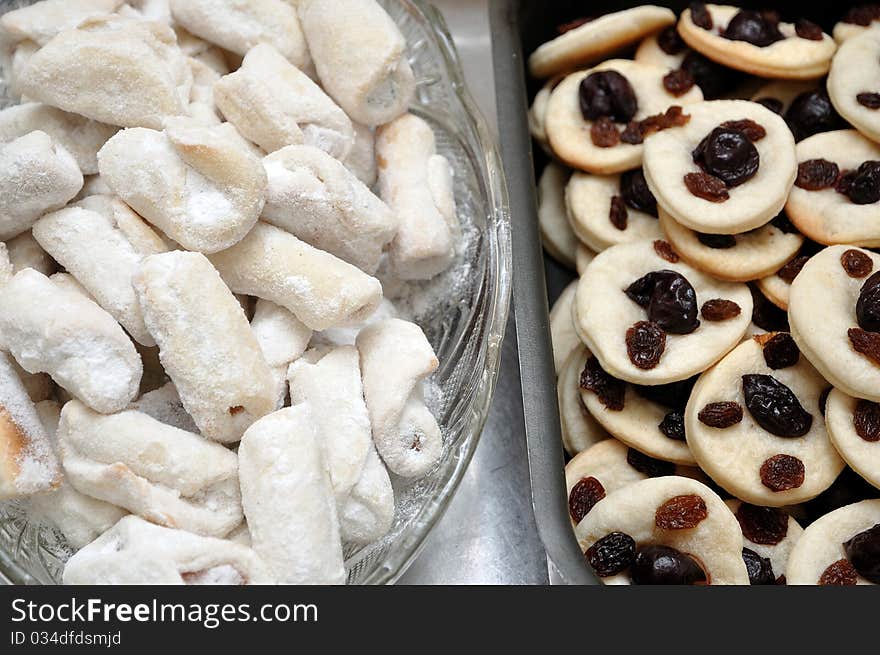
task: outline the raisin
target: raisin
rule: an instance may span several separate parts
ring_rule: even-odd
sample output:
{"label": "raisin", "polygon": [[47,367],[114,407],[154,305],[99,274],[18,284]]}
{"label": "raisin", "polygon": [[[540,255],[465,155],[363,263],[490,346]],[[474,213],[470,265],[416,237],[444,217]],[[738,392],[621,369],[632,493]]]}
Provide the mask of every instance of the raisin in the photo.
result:
{"label": "raisin", "polygon": [[747,42],[759,47],[765,47],[785,38],[780,32],[778,26],[778,19],[761,12],[750,10],[740,10],[729,22],[721,36],[727,39]]}
{"label": "raisin", "polygon": [[726,186],[722,180],[707,173],[699,172],[701,173],[689,173],[684,176],[684,183],[693,196],[712,202],[717,203],[723,202],[729,199],[729,195]]}
{"label": "raisin", "polygon": [[669,55],[676,55],[683,51],[686,47],[685,43],[678,33],[675,25],[664,28],[657,36],[657,42],[660,49],[665,53]]}
{"label": "raisin", "polygon": [[861,288],[859,297],[856,306],[856,314],[858,323],[861,328],[870,332],[880,332],[880,270],[868,278]]}
{"label": "raisin", "polygon": [[778,454],[767,459],[760,467],[760,477],[763,485],[773,491],[780,492],[798,488],[803,484],[805,476],[805,467],[801,460],[793,456]]}
{"label": "raisin", "polygon": [[653,243],[654,251],[662,258],[671,263],[676,263],[680,261],[680,257],[671,244],[664,240],[655,240]]}
{"label": "raisin", "polygon": [[637,450],[629,447],[627,455],[627,462],[635,469],[651,478],[673,475],[675,472],[675,464],[654,458],[644,454]]}
{"label": "raisin", "polygon": [[829,396],[832,389],[832,387],[828,387],[821,392],[818,401],[819,408],[821,413],[823,417],[825,416],[828,396]]}
{"label": "raisin", "polygon": [[866,400],[859,400],[854,411],[853,422],[855,430],[859,437],[868,442],[876,442],[880,441],[880,404]]}
{"label": "raisin", "polygon": [[648,545],[638,550],[631,568],[631,581],[637,585],[689,585],[707,582],[706,574],[697,562],[689,555],[671,547],[660,545]]}
{"label": "raisin", "polygon": [[705,246],[714,249],[729,249],[735,247],[737,243],[735,235],[719,234],[710,234],[698,232],[697,234],[697,238],[700,243]]}
{"label": "raisin", "polygon": [[605,117],[621,123],[625,123],[631,120],[637,111],[638,105],[635,93],[629,81],[619,72],[612,70],[605,70],[592,73],[584,78],[580,83],[579,92],[580,109],[585,120],[594,120]]}
{"label": "raisin", "polygon": [[775,545],[779,543],[786,537],[789,523],[789,516],[780,508],[758,506],[747,503],[741,503],[735,513],[737,519],[741,527],[744,537],[752,543],[763,545]]}
{"label": "raisin", "polygon": [[635,210],[649,214],[655,217],[658,217],[657,204],[656,200],[648,186],[642,169],[635,169],[621,174],[620,183],[620,192],[626,205]]}
{"label": "raisin", "polygon": [[594,17],[581,17],[558,25],[556,29],[558,34],[563,34],[573,30],[596,19]]}
{"label": "raisin", "polygon": [[579,523],[599,501],[605,497],[606,493],[603,485],[594,477],[590,476],[581,478],[573,487],[569,495],[569,512],[572,519],[575,523]]}
{"label": "raisin", "polygon": [[669,270],[662,270],[649,273],[633,283],[625,290],[627,296],[641,306],[646,308],[649,320],[657,324],[663,331],[673,334],[688,334],[696,330],[700,323],[697,317],[698,309],[695,290],[688,280],[679,273]]}
{"label": "raisin", "polygon": [[742,557],[745,564],[749,579],[750,585],[772,585],[776,584],[776,580],[771,561],[767,558],[762,557],[754,551],[747,548],[742,548]]}
{"label": "raisin", "polygon": [[872,204],[880,200],[880,161],[866,161],[860,165],[857,170],[848,172],[838,180],[837,190],[847,196],[854,203],[859,205]]}
{"label": "raisin", "polygon": [[655,368],[658,364],[665,350],[666,342],[666,334],[657,323],[650,321],[639,321],[626,331],[626,347],[631,362],[639,369],[648,370]]}
{"label": "raisin", "polygon": [[638,121],[630,121],[626,126],[620,136],[621,141],[628,144],[635,145],[643,143],[643,137],[641,133],[640,124]]}
{"label": "raisin", "polygon": [[861,251],[853,249],[849,249],[842,254],[841,259],[841,264],[849,276],[853,278],[863,278],[868,276],[873,270],[873,263],[871,259],[868,255]]}
{"label": "raisin", "polygon": [[839,168],[837,164],[824,159],[812,159],[799,163],[795,183],[797,187],[810,191],[820,190],[830,188],[834,185],[839,175]]}
{"label": "raisin", "polygon": [[856,535],[843,544],[847,556],[854,569],[863,577],[874,584],[880,584],[880,522],[872,527]]}
{"label": "raisin", "polygon": [[878,365],[880,365],[880,333],[866,331],[861,328],[851,328],[847,331],[852,346],[855,351],[863,355]]}
{"label": "raisin", "polygon": [[791,260],[778,270],[777,274],[781,279],[790,284],[793,282],[793,281],[801,271],[810,258],[806,256],[797,256]]}
{"label": "raisin", "polygon": [[752,178],[759,168],[760,159],[758,151],[742,130],[718,127],[705,136],[692,153],[693,161],[705,171],[723,181],[727,187],[734,187],[742,184]]}
{"label": "raisin", "polygon": [[787,333],[778,333],[772,337],[763,344],[763,356],[766,363],[771,369],[777,370],[793,366],[798,363],[800,356],[800,352],[798,347],[791,335]]}
{"label": "raisin", "polygon": [[775,435],[782,437],[801,437],[808,433],[813,423],[813,416],[806,411],[790,388],[772,376],[760,374],[742,375],[742,381],[746,406],[753,418],[762,428]]}
{"label": "raisin", "polygon": [[675,69],[667,73],[663,78],[663,85],[666,91],[672,95],[678,97],[688,92],[695,85],[695,81],[692,75],[687,71],[683,69]]}
{"label": "raisin", "polygon": [[663,435],[670,439],[678,441],[686,441],[686,436],[683,411],[677,410],[673,410],[665,415],[662,421],[658,424],[658,428]]}
{"label": "raisin", "polygon": [[711,30],[713,26],[713,21],[710,13],[704,3],[700,2],[692,2],[689,6],[691,21],[697,26],[707,30]]}
{"label": "raisin", "polygon": [[628,218],[628,213],[622,197],[614,195],[611,199],[609,215],[610,222],[619,230],[623,231],[627,228]]}
{"label": "raisin", "polygon": [[795,27],[797,36],[805,39],[817,41],[823,40],[823,32],[820,26],[808,20],[802,18],[797,20]]}
{"label": "raisin", "polygon": [[859,104],[869,109],[873,110],[880,109],[880,93],[872,92],[863,92],[857,94],[856,99]]}
{"label": "raisin", "polygon": [[790,220],[784,213],[780,213],[770,221],[770,224],[785,234],[800,234],[799,230],[793,224]]}
{"label": "raisin", "polygon": [[772,303],[758,290],[753,286],[749,286],[753,301],[752,322],[760,328],[769,332],[786,331],[790,330],[787,313]]}
{"label": "raisin", "polygon": [[739,403],[732,401],[723,401],[719,402],[708,403],[698,414],[698,420],[702,423],[710,427],[724,429],[741,422],[743,418],[743,410]]}
{"label": "raisin", "polygon": [[591,141],[596,146],[602,148],[612,147],[618,144],[620,140],[620,134],[614,122],[609,117],[601,117],[591,124],[590,133]]}
{"label": "raisin", "polygon": [[683,126],[689,122],[691,116],[685,114],[680,106],[672,105],[665,112],[649,116],[642,120],[629,122],[621,135],[621,140],[626,143],[633,144],[639,144],[643,142],[644,138],[656,132],[672,127]]}
{"label": "raisin", "polygon": [[655,512],[655,526],[661,529],[672,530],[691,529],[695,527],[708,516],[707,506],[703,498],[695,494],[687,494],[673,497],[662,504]]}
{"label": "raisin", "polygon": [[869,26],[873,20],[880,20],[880,5],[874,4],[860,5],[852,8],[842,17],[842,22],[864,26]]}
{"label": "raisin", "polygon": [[736,129],[744,133],[747,138],[753,143],[762,139],[766,136],[766,132],[765,128],[751,119],[728,120],[721,124],[722,128]]}
{"label": "raisin", "polygon": [[835,191],[844,195],[848,195],[853,182],[857,175],[857,171],[849,170],[841,171],[834,185]]}
{"label": "raisin", "polygon": [[858,573],[850,562],[844,558],[830,564],[823,572],[818,580],[818,584],[824,586],[845,586],[856,585]]}
{"label": "raisin", "polygon": [[844,128],[846,124],[835,109],[825,89],[815,89],[817,90],[806,91],[796,96],[786,111],[784,117],[796,141],[800,141],[814,134]]}
{"label": "raisin", "polygon": [[717,99],[737,86],[745,76],[741,73],[726,67],[705,57],[696,51],[692,51],[686,55],[680,66],[680,68],[690,73],[702,91],[706,100]]}
{"label": "raisin", "polygon": [[711,322],[716,322],[729,320],[738,316],[741,314],[741,307],[733,301],[725,299],[710,299],[703,304],[701,310],[701,314],[704,319]]}
{"label": "raisin", "polygon": [[784,104],[780,99],[769,97],[763,97],[756,100],[757,103],[762,105],[771,111],[779,115],[783,114]]}
{"label": "raisin", "polygon": [[621,411],[624,407],[626,384],[606,372],[595,357],[589,357],[580,378],[580,388],[596,393],[599,401],[608,409],[614,411]]}
{"label": "raisin", "polygon": [[658,385],[632,385],[637,394],[645,399],[669,409],[678,410],[684,410],[686,406],[698,376],[695,376],[681,381]]}
{"label": "raisin", "polygon": [[599,577],[609,577],[625,571],[634,562],[636,551],[636,545],[633,537],[621,532],[613,532],[598,540],[584,552],[587,561]]}

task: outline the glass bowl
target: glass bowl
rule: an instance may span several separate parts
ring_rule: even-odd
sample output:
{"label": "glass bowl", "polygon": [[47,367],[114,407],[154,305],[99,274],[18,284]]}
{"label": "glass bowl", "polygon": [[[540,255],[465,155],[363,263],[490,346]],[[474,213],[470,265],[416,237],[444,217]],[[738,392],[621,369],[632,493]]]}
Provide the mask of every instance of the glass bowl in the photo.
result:
{"label": "glass bowl", "polygon": [[[422,326],[442,363],[426,387],[426,397],[443,430],[444,444],[441,460],[427,476],[413,481],[393,479],[397,506],[394,526],[385,538],[369,546],[345,551],[349,584],[393,584],[417,556],[430,529],[438,521],[454,493],[478,443],[494,390],[509,307],[512,264],[507,191],[496,143],[468,91],[452,39],[439,11],[422,0],[379,0],[407,37],[408,56],[418,81],[416,99],[411,111],[428,121],[435,131],[438,151],[449,159],[454,171],[455,193],[462,234],[456,260],[451,269],[433,280],[394,288],[391,293],[401,313]],[[15,584],[58,583],[63,564],[72,551],[57,530],[28,520],[22,501],[0,503],[0,576]],[[33,1],[0,0],[0,14]],[[0,105],[12,104],[7,97]]]}

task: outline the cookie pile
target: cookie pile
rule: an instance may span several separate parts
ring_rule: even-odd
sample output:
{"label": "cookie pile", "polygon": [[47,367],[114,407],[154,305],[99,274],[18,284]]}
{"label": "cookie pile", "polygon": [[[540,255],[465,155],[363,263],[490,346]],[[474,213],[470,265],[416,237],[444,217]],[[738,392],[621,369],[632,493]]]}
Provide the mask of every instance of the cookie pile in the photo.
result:
{"label": "cookie pile", "polygon": [[588,566],[607,584],[880,584],[880,478],[880,253],[880,85],[880,5],[849,10],[830,35],[804,17],[787,23],[778,13],[694,2],[678,18],[666,8],[645,6],[561,26],[560,35],[534,52],[528,63],[533,76],[547,80],[529,111],[532,135],[550,158],[539,184],[539,225],[546,252],[580,276],[561,294],[550,314],[564,447],[572,457],[566,468],[569,514]]}

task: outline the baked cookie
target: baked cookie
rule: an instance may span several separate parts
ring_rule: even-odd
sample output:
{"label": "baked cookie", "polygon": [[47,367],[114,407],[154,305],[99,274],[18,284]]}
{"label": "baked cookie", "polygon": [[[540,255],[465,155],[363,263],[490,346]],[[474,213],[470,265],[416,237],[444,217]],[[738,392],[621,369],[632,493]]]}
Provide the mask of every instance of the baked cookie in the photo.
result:
{"label": "baked cookie", "polygon": [[788,231],[773,222],[741,234],[731,235],[706,234],[692,230],[680,224],[661,208],[659,224],[666,237],[683,259],[691,265],[720,279],[734,281],[747,281],[762,278],[778,270],[800,250],[804,237],[795,230]]}
{"label": "baked cookie", "polygon": [[789,308],[792,335],[808,359],[830,383],[848,395],[880,402],[880,328],[877,324],[880,295],[880,254],[844,246],[831,246],[811,258],[791,285]]}
{"label": "baked cookie", "polygon": [[641,168],[618,174],[603,176],[580,172],[574,172],[565,188],[565,201],[568,220],[576,237],[597,252],[617,244],[650,239],[661,239],[662,233],[657,218],[657,204],[646,183]]}
{"label": "baked cookie", "polygon": [[582,343],[574,329],[571,308],[577,289],[577,280],[569,284],[555,302],[550,313],[550,330],[554,359],[554,367],[558,375],[568,357]]}
{"label": "baked cookie", "polygon": [[558,158],[571,167],[597,174],[609,174],[636,168],[641,164],[644,138],[655,131],[684,122],[687,111],[682,114],[681,107],[703,100],[700,89],[694,86],[676,96],[664,87],[663,80],[669,71],[662,67],[613,58],[589,70],[576,72],[565,77],[551,94],[545,113],[545,130],[551,149]]}
{"label": "baked cookie", "polygon": [[545,119],[547,106],[551,93],[562,79],[562,76],[556,76],[547,81],[543,87],[536,94],[528,113],[528,119],[530,134],[541,146],[544,151],[551,155],[547,141],[545,129]]}
{"label": "baked cookie", "polygon": [[678,33],[675,25],[669,25],[658,32],[645,37],[638,46],[634,56],[636,62],[659,66],[671,70],[679,69],[685,58],[691,51]]}
{"label": "baked cookie", "polygon": [[743,557],[749,574],[750,584],[755,585],[784,584],[786,567],[791,551],[804,531],[797,521],[783,509],[774,507],[764,507],[748,504],[735,498],[723,501],[733,513],[740,525],[744,539]]}
{"label": "baked cookie", "polygon": [[678,476],[665,476],[633,483],[609,494],[588,513],[575,529],[575,534],[588,562],[601,581],[606,584],[748,584],[749,580],[742,554],[742,535],[736,519],[720,498],[708,487],[698,481]]}
{"label": "baked cookie", "polygon": [[786,573],[787,583],[791,585],[835,585],[880,584],[877,553],[880,548],[880,499],[860,501],[840,508],[820,518],[808,526],[790,554]]}
{"label": "baked cookie", "polygon": [[597,253],[584,244],[579,242],[577,245],[575,258],[577,275],[583,275],[589,265],[595,257]]}
{"label": "baked cookie", "polygon": [[799,20],[796,24],[780,22],[778,14],[768,11],[755,11],[724,5],[694,3],[681,14],[678,24],[679,33],[688,45],[708,57],[732,67],[758,76],[786,79],[809,79],[821,77],[827,72],[837,46],[834,40],[816,25],[805,20]]}
{"label": "baked cookie", "polygon": [[762,85],[751,97],[752,100],[783,116],[797,142],[817,133],[843,129],[848,127],[847,123],[841,118],[831,101],[824,83],[817,80],[776,80]]}
{"label": "baked cookie", "polygon": [[833,37],[839,45],[851,38],[859,35],[880,22],[880,5],[876,4],[866,4],[856,6],[850,9],[834,27],[832,33]]}
{"label": "baked cookie", "polygon": [[551,162],[546,165],[538,184],[538,212],[539,230],[544,248],[555,259],[568,268],[574,268],[578,240],[572,230],[566,215],[565,202],[565,188],[571,173],[561,165]]}
{"label": "baked cookie", "polygon": [[775,507],[797,503],[813,498],[831,485],[845,465],[828,438],[820,409],[820,398],[828,385],[802,354],[789,334],[780,332],[757,336],[741,344],[716,365],[701,376],[693,390],[685,414],[685,427],[688,444],[700,467],[721,486],[735,496],[751,503]]}
{"label": "baked cookie", "polygon": [[828,78],[828,92],[837,111],[850,123],[866,136],[875,141],[880,141],[880,70],[880,30],[872,29],[850,39],[842,44],[832,63]]}
{"label": "baked cookie", "polygon": [[809,239],[804,239],[803,244],[797,254],[775,272],[756,281],[756,285],[762,294],[777,307],[784,311],[788,311],[791,284],[809,259],[825,247]]}
{"label": "baked cookie", "polygon": [[557,389],[563,445],[567,453],[574,455],[605,439],[611,437],[589,413],[584,406],[581,398],[580,379],[590,354],[584,345],[571,352],[560,372],[557,383]]}
{"label": "baked cookie", "polygon": [[644,241],[611,247],[597,256],[581,279],[573,309],[576,331],[607,372],[617,378],[638,384],[657,385],[686,379],[708,368],[736,345],[746,331],[752,311],[752,300],[746,285],[718,281],[683,262],[666,241]]}
{"label": "baked cookie", "polygon": [[675,22],[675,14],[668,8],[649,5],[644,5],[605,15],[565,32],[554,39],[542,45],[532,53],[528,62],[530,73],[536,77],[543,78],[593,63],[638,41],[645,36]]}
{"label": "baked cookie", "polygon": [[659,205],[681,224],[698,231],[719,234],[737,234],[762,226],[779,213],[784,204],[797,172],[794,143],[791,132],[781,117],[759,104],[740,100],[715,100],[688,106],[686,110],[691,117],[685,126],[662,131],[645,142],[643,167],[646,180]]}
{"label": "baked cookie", "polygon": [[857,399],[847,395],[839,390],[833,389],[828,397],[826,407],[826,421],[829,437],[841,456],[847,463],[853,469],[874,486],[880,488],[880,404],[871,401]]}

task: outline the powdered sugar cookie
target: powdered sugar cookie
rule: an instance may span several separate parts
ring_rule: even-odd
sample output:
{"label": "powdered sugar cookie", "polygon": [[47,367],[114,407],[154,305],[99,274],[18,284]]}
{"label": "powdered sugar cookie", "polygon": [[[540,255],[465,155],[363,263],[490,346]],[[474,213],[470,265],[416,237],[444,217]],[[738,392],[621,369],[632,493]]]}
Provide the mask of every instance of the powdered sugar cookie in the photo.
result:
{"label": "powdered sugar cookie", "polygon": [[671,10],[661,7],[645,5],[605,15],[566,32],[539,47],[529,58],[529,70],[533,76],[543,78],[595,62],[612,53],[622,49],[649,34],[675,22],[675,15]]}
{"label": "powdered sugar cookie", "polygon": [[685,414],[685,427],[690,448],[701,468],[726,490],[747,502],[775,507],[798,503],[814,497],[832,484],[844,465],[828,438],[819,405],[820,398],[828,385],[797,348],[791,336],[784,332],[758,336],[741,344],[716,365],[701,376],[693,390]]}
{"label": "powdered sugar cookie", "polygon": [[586,347],[582,346],[570,354],[560,372],[557,383],[557,388],[563,444],[566,451],[571,455],[575,455],[596,443],[611,437],[587,411],[581,399],[580,378],[590,354]]}
{"label": "powdered sugar cookie", "polygon": [[[638,167],[641,162],[644,138],[652,132],[684,121],[679,108],[702,100],[702,92],[694,86],[677,97],[664,88],[663,79],[669,71],[665,68],[614,58],[588,70],[570,74],[552,91],[545,114],[545,130],[551,148],[557,157],[569,166],[597,174],[609,174]],[[669,108],[678,106],[679,110]]]}
{"label": "powdered sugar cookie", "polygon": [[797,521],[781,508],[756,506],[734,499],[723,501],[733,513],[740,525],[744,541],[743,557],[749,574],[750,584],[784,584],[786,567],[791,551],[804,531]]}
{"label": "powdered sugar cookie", "polygon": [[826,422],[829,436],[836,448],[847,464],[874,486],[880,488],[880,404],[870,401],[857,399],[847,395],[840,390],[834,389],[828,397],[826,408]]}
{"label": "powdered sugar cookie", "polygon": [[566,215],[565,200],[565,188],[571,172],[558,164],[552,162],[547,164],[540,178],[538,186],[538,210],[539,230],[544,248],[555,259],[568,268],[574,268],[578,240],[573,232]]}
{"label": "powdered sugar cookie", "polygon": [[752,299],[746,285],[718,281],[682,262],[666,241],[645,241],[615,246],[599,254],[590,265],[580,282],[574,306],[575,324],[581,338],[599,360],[603,368],[614,377],[639,384],[656,385],[685,379],[708,368],[737,344],[747,328],[752,311]]}
{"label": "powdered sugar cookie", "polygon": [[859,35],[880,22],[880,5],[876,4],[864,4],[851,8],[834,27],[832,33],[835,40],[838,44],[842,44],[849,39]]}
{"label": "powdered sugar cookie", "polygon": [[569,284],[555,302],[550,313],[550,329],[554,360],[554,366],[558,376],[563,365],[570,355],[581,343],[574,329],[571,308],[577,289],[577,280]]}
{"label": "powdered sugar cookie", "polygon": [[659,205],[682,225],[701,232],[721,234],[736,234],[764,225],[781,211],[796,175],[796,164],[794,142],[790,131],[781,117],[759,104],[740,100],[716,100],[689,106],[686,111],[691,117],[685,126],[662,131],[646,141],[643,166],[646,180]]}
{"label": "powdered sugar cookie", "polygon": [[850,39],[843,43],[834,58],[828,78],[828,92],[835,107],[840,114],[863,134],[874,141],[880,141],[880,60],[880,30],[872,29]]}
{"label": "powdered sugar cookie", "polygon": [[878,314],[878,287],[880,283],[880,254],[844,246],[832,246],[817,254],[807,262],[791,286],[789,308],[792,335],[808,359],[830,383],[851,396],[880,402],[880,351],[877,320]]}
{"label": "powdered sugar cookie", "polygon": [[710,488],[695,480],[677,476],[666,476],[633,483],[609,494],[588,513],[575,529],[575,534],[593,571],[606,584],[749,584],[748,575],[742,557],[742,535],[736,519],[720,498]]}
{"label": "powdered sugar cookie", "polygon": [[578,275],[582,275],[595,257],[597,253],[584,244],[579,242],[576,248],[576,254],[575,258],[576,264],[576,268]]}
{"label": "powdered sugar cookie", "polygon": [[800,19],[796,24],[780,22],[776,12],[747,10],[725,5],[694,3],[682,13],[678,25],[679,33],[689,46],[709,57],[737,69],[764,77],[788,79],[810,79],[820,77],[827,72],[837,46],[831,36],[822,32],[818,25]]}

